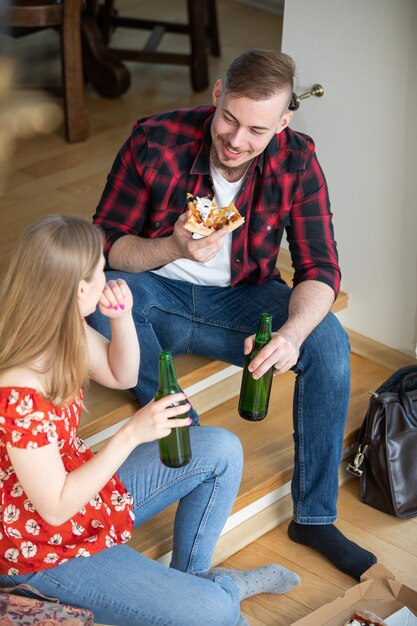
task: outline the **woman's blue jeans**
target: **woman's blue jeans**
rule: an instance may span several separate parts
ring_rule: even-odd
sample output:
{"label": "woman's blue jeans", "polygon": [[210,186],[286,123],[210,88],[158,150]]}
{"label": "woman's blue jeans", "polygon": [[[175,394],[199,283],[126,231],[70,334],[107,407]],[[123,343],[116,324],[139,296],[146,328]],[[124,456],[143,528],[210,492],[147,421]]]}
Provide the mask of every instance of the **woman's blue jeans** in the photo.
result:
{"label": "woman's blue jeans", "polygon": [[[244,361],[243,344],[246,337],[256,332],[259,317],[262,312],[273,313],[273,330],[279,329],[287,319],[291,289],[282,281],[270,280],[260,285],[245,285],[223,288],[204,286],[170,279],[148,272],[133,274],[121,272],[108,272],[108,279],[122,276],[128,283],[134,296],[134,318],[141,347],[141,364],[138,384],[133,390],[141,403],[145,404],[156,394],[159,350],[170,350],[174,355],[192,353],[242,366]],[[341,458],[344,431],[350,390],[350,371],[349,346],[346,333],[335,316],[329,313],[304,342],[295,369],[295,385],[293,411],[295,453],[294,472],[292,482],[293,513],[295,521],[304,524],[325,524],[335,521],[338,490],[338,469]],[[88,319],[89,323],[103,334],[109,336],[109,320],[97,312]],[[279,413],[267,419],[280,419]],[[279,385],[279,376],[274,383]]]}
{"label": "woman's blue jeans", "polygon": [[138,446],[118,471],[119,476],[134,498],[135,528],[179,499],[174,526],[173,554],[170,569],[144,556],[126,544],[111,547],[91,557],[73,559],[66,563],[39,573],[16,576],[0,576],[0,586],[5,587],[26,583],[47,596],[59,598],[61,602],[92,609],[97,622],[119,626],[235,626],[240,618],[239,589],[231,579],[223,575],[216,577],[213,582],[202,577],[209,569],[214,548],[232,507],[240,482],[242,467],[242,449],[237,437],[224,429],[209,427],[191,428],[192,461],[182,468],[170,469],[160,464],[157,442]]}

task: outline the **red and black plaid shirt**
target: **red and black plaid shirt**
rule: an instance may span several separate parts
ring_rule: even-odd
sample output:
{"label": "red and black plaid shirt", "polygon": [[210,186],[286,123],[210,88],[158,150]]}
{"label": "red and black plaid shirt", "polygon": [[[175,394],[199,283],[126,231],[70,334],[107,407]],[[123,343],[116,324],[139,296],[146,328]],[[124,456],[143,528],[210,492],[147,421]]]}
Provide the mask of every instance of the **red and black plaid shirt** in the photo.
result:
{"label": "red and black plaid shirt", "polygon": [[[313,141],[307,136],[287,128],[271,140],[264,152],[254,160],[235,202],[238,209],[245,218],[245,224],[233,232],[231,263],[232,286],[247,282],[259,284],[280,274],[275,266],[283,233],[285,228],[294,269],[294,285],[306,280],[316,280],[328,284],[337,295],[340,284],[340,272],[326,182],[316,156]],[[177,218],[187,209],[186,192],[202,197],[214,195],[209,164],[209,156],[211,143],[210,127],[214,111],[213,106],[179,110],[138,120],[130,136],[117,155],[93,220],[106,232],[106,253],[118,238],[128,234],[149,238],[170,236]]]}

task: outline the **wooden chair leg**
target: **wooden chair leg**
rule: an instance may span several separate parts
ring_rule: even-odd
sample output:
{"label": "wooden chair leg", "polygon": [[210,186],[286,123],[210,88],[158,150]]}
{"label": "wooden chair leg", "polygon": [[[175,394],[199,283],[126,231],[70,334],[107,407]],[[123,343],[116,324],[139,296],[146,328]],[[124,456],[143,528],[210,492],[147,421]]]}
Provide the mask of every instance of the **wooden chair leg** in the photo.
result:
{"label": "wooden chair leg", "polygon": [[100,15],[100,26],[103,36],[103,40],[106,45],[109,45],[110,41],[111,33],[111,19],[113,12],[113,8],[114,0],[105,0],[103,5],[100,6],[99,17]]}
{"label": "wooden chair leg", "polygon": [[81,43],[81,0],[65,0],[64,5],[64,16],[61,31],[61,42],[65,108],[66,135],[69,142],[77,142],[85,140],[89,134],[89,116],[85,105]]}
{"label": "wooden chair leg", "polygon": [[111,52],[109,48],[104,42],[102,33],[97,23],[98,9],[98,0],[86,0],[86,7],[82,17],[82,26],[83,58],[85,74],[97,92],[102,96],[108,98],[117,98],[126,92],[130,85],[130,73],[125,65]]}
{"label": "wooden chair leg", "polygon": [[221,55],[220,44],[219,32],[218,27],[218,21],[216,4],[216,0],[207,0],[206,8],[207,10],[207,20],[209,36],[210,48],[210,53],[214,56],[218,57]]}
{"label": "wooden chair leg", "polygon": [[187,5],[191,44],[191,61],[190,70],[192,87],[196,91],[204,90],[208,86],[209,80],[208,65],[207,42],[206,14],[205,7],[206,0],[187,0]]}

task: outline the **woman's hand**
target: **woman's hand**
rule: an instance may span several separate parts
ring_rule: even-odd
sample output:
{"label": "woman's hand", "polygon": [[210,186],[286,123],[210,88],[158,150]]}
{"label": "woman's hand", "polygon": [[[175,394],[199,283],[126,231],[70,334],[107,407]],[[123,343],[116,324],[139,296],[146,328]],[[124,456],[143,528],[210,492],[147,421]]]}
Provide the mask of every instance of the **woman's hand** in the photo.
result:
{"label": "woman's hand", "polygon": [[161,399],[151,401],[133,415],[127,427],[133,429],[134,437],[137,438],[137,444],[148,442],[163,438],[170,434],[171,429],[180,427],[189,426],[192,422],[190,417],[178,418],[177,416],[182,415],[188,411],[191,407],[187,400],[185,404],[174,406],[172,405],[187,399],[184,393],[170,394]]}
{"label": "woman's hand", "polygon": [[122,279],[108,281],[104,287],[98,304],[99,312],[110,319],[111,329],[111,339],[109,340],[88,325],[86,329],[89,369],[89,377],[106,387],[117,389],[129,389],[136,385],[138,378],[139,361],[140,355],[138,338],[132,314],[133,300],[131,291],[126,282]]}
{"label": "woman's hand", "polygon": [[118,278],[118,279],[108,281],[104,288],[98,304],[98,308],[102,314],[111,319],[116,319],[121,317],[132,310],[133,303],[133,299],[131,291],[125,280]]}

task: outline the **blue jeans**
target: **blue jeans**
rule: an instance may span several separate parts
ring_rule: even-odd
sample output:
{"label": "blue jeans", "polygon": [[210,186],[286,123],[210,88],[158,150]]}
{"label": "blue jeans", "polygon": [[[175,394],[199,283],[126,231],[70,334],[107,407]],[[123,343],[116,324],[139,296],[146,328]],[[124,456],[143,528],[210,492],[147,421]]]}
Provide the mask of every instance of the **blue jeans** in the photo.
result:
{"label": "blue jeans", "polygon": [[[158,375],[158,354],[160,350],[170,350],[174,355],[192,353],[242,366],[244,361],[243,344],[246,337],[256,332],[259,317],[262,312],[273,313],[273,330],[279,329],[287,319],[291,289],[281,281],[271,280],[259,285],[243,285],[232,288],[203,286],[170,279],[148,272],[135,274],[120,272],[107,272],[109,278],[123,277],[133,291],[134,305],[134,318],[141,347],[141,362],[139,379],[134,392],[143,405],[155,395]],[[341,458],[344,430],[350,390],[350,365],[347,335],[334,315],[329,313],[304,342],[294,371],[296,375],[293,408],[295,458],[292,484],[293,514],[296,522],[306,524],[325,524],[335,521],[338,490],[338,468]],[[96,311],[89,319],[89,323],[104,335],[110,336],[109,320]]]}
{"label": "blue jeans", "polygon": [[224,429],[209,427],[191,428],[192,461],[182,468],[170,469],[159,463],[157,442],[138,446],[118,471],[119,476],[134,498],[135,528],[174,502],[179,500],[174,526],[173,556],[170,568],[144,556],[126,544],[114,546],[88,558],[75,558],[66,563],[38,573],[15,576],[0,576],[0,586],[5,587],[25,583],[47,596],[59,598],[62,603],[93,609],[95,621],[121,626],[235,626],[239,619],[240,611],[238,587],[225,575],[216,577],[214,582],[200,577],[208,571],[215,545],[232,507],[240,482],[242,467],[242,449],[237,437]]}

